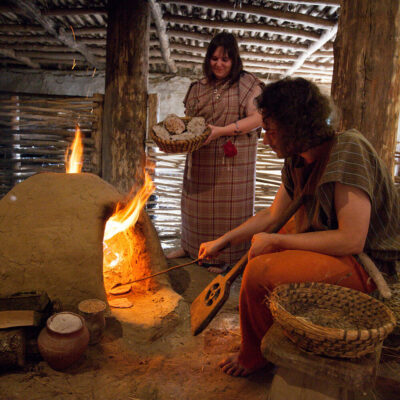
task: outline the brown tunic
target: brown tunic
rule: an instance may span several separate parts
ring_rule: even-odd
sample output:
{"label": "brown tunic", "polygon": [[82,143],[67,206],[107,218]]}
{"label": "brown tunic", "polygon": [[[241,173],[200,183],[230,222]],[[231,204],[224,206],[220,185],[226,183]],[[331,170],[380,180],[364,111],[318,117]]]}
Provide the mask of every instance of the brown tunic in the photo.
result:
{"label": "brown tunic", "polygon": [[[207,241],[213,240],[242,223],[253,215],[254,204],[255,169],[258,135],[257,131],[253,131],[248,134],[228,137],[221,137],[187,156],[184,174],[182,197],[182,248],[189,253],[191,257],[196,258],[200,244]],[[231,86],[227,82],[216,86],[209,85],[205,79],[193,83],[190,87],[184,101],[187,116],[203,116],[208,123],[218,126],[224,126],[243,118],[255,109],[254,99],[261,91],[261,82],[250,73],[243,73],[239,81]],[[242,244],[225,250],[212,262],[222,262],[233,265],[248,249],[248,244]],[[231,158],[224,157],[223,144],[229,140],[233,141],[237,149],[237,155]]]}
{"label": "brown tunic", "polygon": [[[367,193],[371,202],[371,213],[369,229],[364,250],[374,261],[380,270],[391,275],[395,272],[395,263],[400,261],[400,190],[396,187],[388,170],[372,146],[363,135],[354,129],[340,133],[336,136],[330,153],[328,162],[318,186],[316,195],[318,196],[321,205],[320,214],[320,221],[323,226],[319,229],[337,229],[338,225],[334,201],[334,191],[336,182],[356,187]],[[291,195],[294,189],[292,175],[298,161],[298,157],[286,159],[282,175],[282,180]],[[310,204],[308,215],[312,215],[312,204]]]}

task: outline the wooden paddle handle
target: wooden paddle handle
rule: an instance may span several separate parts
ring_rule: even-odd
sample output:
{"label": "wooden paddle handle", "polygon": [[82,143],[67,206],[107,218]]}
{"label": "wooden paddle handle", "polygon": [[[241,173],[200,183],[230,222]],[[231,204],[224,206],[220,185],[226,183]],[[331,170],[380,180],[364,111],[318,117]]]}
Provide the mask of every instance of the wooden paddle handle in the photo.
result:
{"label": "wooden paddle handle", "polygon": [[[304,202],[304,195],[300,195],[297,199],[293,200],[289,206],[284,213],[280,216],[276,222],[267,229],[267,233],[277,233],[290,219],[296,212]],[[244,269],[247,263],[248,255],[247,251],[246,253],[225,276],[227,282],[232,283],[236,278]]]}

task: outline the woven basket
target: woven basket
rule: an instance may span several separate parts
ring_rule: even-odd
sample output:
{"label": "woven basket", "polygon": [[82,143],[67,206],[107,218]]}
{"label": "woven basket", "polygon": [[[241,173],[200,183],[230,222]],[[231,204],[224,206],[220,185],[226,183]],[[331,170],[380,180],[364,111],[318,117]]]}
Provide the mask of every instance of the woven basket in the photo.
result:
{"label": "woven basket", "polygon": [[287,336],[302,349],[314,353],[333,357],[348,358],[358,358],[375,350],[376,346],[384,340],[393,329],[396,324],[395,317],[389,308],[379,301],[361,292],[339,286],[322,283],[292,283],[278,286],[271,294],[270,307],[273,317],[282,327]]}
{"label": "woven basket", "polygon": [[[156,143],[160,150],[166,153],[190,153],[200,148],[210,133],[210,129],[208,127],[201,135],[197,136],[190,140],[181,141],[175,140],[166,140],[158,137],[152,129],[150,133],[152,140]],[[185,124],[186,127],[188,123],[192,118],[190,117],[179,117]],[[157,124],[159,126],[163,126],[163,121]]]}
{"label": "woven basket", "polygon": [[392,297],[391,298],[387,300],[380,297],[379,298],[393,313],[396,319],[397,323],[396,327],[394,329],[393,333],[397,335],[400,335],[400,283],[393,283],[388,285],[392,293]]}

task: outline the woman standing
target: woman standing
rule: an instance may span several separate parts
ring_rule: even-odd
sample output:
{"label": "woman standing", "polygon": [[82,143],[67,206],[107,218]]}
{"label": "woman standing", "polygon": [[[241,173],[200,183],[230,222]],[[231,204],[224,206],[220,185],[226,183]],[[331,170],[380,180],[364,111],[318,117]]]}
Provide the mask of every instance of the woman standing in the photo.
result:
{"label": "woman standing", "polygon": [[[244,71],[235,37],[228,33],[220,33],[215,36],[208,47],[203,67],[205,77],[191,84],[184,100],[186,116],[204,117],[211,130],[211,134],[203,147],[187,156],[184,173],[182,197],[182,231],[181,244],[182,248],[169,254],[169,259],[186,255],[196,259],[201,242],[212,240],[239,225],[253,215],[254,203],[255,169],[258,134],[257,128],[261,126],[262,120],[253,101],[261,92],[262,83],[253,75]],[[208,262],[215,267],[209,269],[213,272],[222,273],[226,267],[235,263],[248,249],[247,244],[241,244],[225,250]]]}

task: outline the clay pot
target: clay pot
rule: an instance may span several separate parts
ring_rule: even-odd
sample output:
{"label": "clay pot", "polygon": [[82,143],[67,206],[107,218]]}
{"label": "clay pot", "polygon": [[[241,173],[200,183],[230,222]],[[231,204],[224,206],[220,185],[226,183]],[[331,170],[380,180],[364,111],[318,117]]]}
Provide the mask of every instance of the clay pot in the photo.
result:
{"label": "clay pot", "polygon": [[81,316],[71,312],[61,312],[53,315],[47,320],[46,326],[40,333],[38,339],[38,345],[39,351],[45,361],[55,370],[61,370],[66,368],[78,361],[85,351],[88,345],[89,339],[89,333],[84,320]]}
{"label": "clay pot", "polygon": [[78,308],[79,312],[83,317],[85,319],[85,323],[88,329],[90,337],[89,344],[91,345],[99,343],[102,339],[106,324],[105,317],[106,303],[98,299],[89,299],[83,301],[78,304]]}

